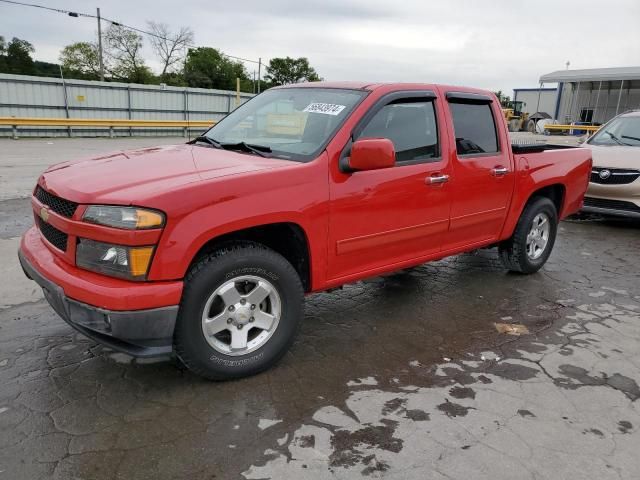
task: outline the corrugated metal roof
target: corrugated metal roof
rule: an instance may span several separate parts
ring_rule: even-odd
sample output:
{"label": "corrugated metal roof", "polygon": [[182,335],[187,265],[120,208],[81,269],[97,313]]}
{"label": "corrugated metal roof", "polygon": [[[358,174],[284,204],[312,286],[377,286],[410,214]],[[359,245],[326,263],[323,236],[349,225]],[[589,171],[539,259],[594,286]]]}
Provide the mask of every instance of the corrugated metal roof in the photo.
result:
{"label": "corrugated metal roof", "polygon": [[547,87],[543,88],[535,87],[526,87],[524,88],[514,88],[513,91],[516,92],[522,92],[531,91],[535,92],[542,91],[557,91],[557,87]]}
{"label": "corrugated metal roof", "polygon": [[570,70],[561,70],[549,73],[541,76],[539,82],[544,83],[590,81],[603,81],[640,80],[640,66],[605,68],[592,69]]}

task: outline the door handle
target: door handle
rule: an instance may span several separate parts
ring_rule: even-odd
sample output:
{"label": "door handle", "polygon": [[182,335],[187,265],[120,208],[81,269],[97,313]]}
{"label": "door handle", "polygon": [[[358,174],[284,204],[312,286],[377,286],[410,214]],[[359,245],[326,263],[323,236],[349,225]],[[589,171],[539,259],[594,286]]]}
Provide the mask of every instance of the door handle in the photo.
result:
{"label": "door handle", "polygon": [[430,185],[434,185],[441,184],[445,183],[449,181],[449,175],[443,174],[436,174],[426,178],[426,183]]}
{"label": "door handle", "polygon": [[505,167],[501,166],[498,166],[491,170],[492,175],[497,176],[503,176],[509,173],[509,169]]}

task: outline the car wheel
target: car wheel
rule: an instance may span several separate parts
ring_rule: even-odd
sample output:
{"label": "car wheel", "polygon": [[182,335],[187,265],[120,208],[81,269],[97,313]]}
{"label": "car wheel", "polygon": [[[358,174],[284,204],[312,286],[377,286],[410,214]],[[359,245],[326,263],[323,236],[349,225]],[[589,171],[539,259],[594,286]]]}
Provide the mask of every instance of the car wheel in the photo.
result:
{"label": "car wheel", "polygon": [[289,262],[279,254],[257,243],[245,242],[219,249],[198,261],[190,270],[186,278],[174,336],[176,354],[189,370],[208,379],[222,380],[253,375],[270,367],[284,355],[293,341],[301,320],[303,301],[303,288],[298,274]]}
{"label": "car wheel", "polygon": [[546,262],[553,248],[557,232],[558,216],[555,205],[549,198],[539,197],[531,201],[525,208],[516,226],[513,236],[499,246],[499,254],[504,267],[511,271],[528,274],[537,272]]}

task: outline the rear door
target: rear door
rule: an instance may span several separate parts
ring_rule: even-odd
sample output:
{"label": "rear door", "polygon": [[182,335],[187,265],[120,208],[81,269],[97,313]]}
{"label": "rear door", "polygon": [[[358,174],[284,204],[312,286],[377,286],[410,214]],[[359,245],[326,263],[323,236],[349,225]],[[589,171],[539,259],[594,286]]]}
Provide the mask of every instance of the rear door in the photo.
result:
{"label": "rear door", "polygon": [[437,102],[433,92],[395,92],[382,97],[368,112],[352,133],[353,140],[365,138],[389,138],[394,144],[396,152],[396,166],[391,168],[343,174],[336,164],[332,166],[330,188],[329,279],[343,278],[438,252],[441,248],[444,235],[448,228],[450,197],[449,187],[446,181],[449,175],[448,148],[442,151],[441,131],[442,105]]}
{"label": "rear door", "polygon": [[492,241],[498,238],[506,218],[507,210],[514,188],[514,177],[510,144],[503,127],[501,107],[495,104],[493,96],[470,93],[464,93],[448,91],[446,95],[450,117],[451,136],[456,139],[453,148],[452,199],[450,225],[445,244],[446,250],[459,248]]}

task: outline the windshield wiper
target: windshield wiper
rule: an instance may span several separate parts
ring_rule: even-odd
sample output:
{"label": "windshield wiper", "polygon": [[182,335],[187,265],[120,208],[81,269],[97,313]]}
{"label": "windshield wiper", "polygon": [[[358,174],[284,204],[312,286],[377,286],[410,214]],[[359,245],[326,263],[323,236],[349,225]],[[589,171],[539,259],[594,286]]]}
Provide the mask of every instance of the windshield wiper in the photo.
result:
{"label": "windshield wiper", "polygon": [[212,138],[205,135],[201,135],[192,140],[186,143],[190,144],[194,144],[198,142],[202,142],[207,143],[212,146],[216,148],[223,148],[222,144],[213,139]]}
{"label": "windshield wiper", "polygon": [[631,139],[636,141],[640,141],[640,139],[639,137],[624,135],[622,135],[622,138]]}
{"label": "windshield wiper", "polygon": [[263,157],[271,157],[268,154],[272,152],[271,148],[268,146],[252,144],[248,144],[244,142],[237,143],[230,143],[220,144],[222,148],[229,150],[240,150],[253,153]]}
{"label": "windshield wiper", "polygon": [[621,140],[614,134],[609,131],[605,131],[603,132],[610,136],[610,138],[614,140],[617,144],[625,146],[629,146],[630,145],[626,143]]}

